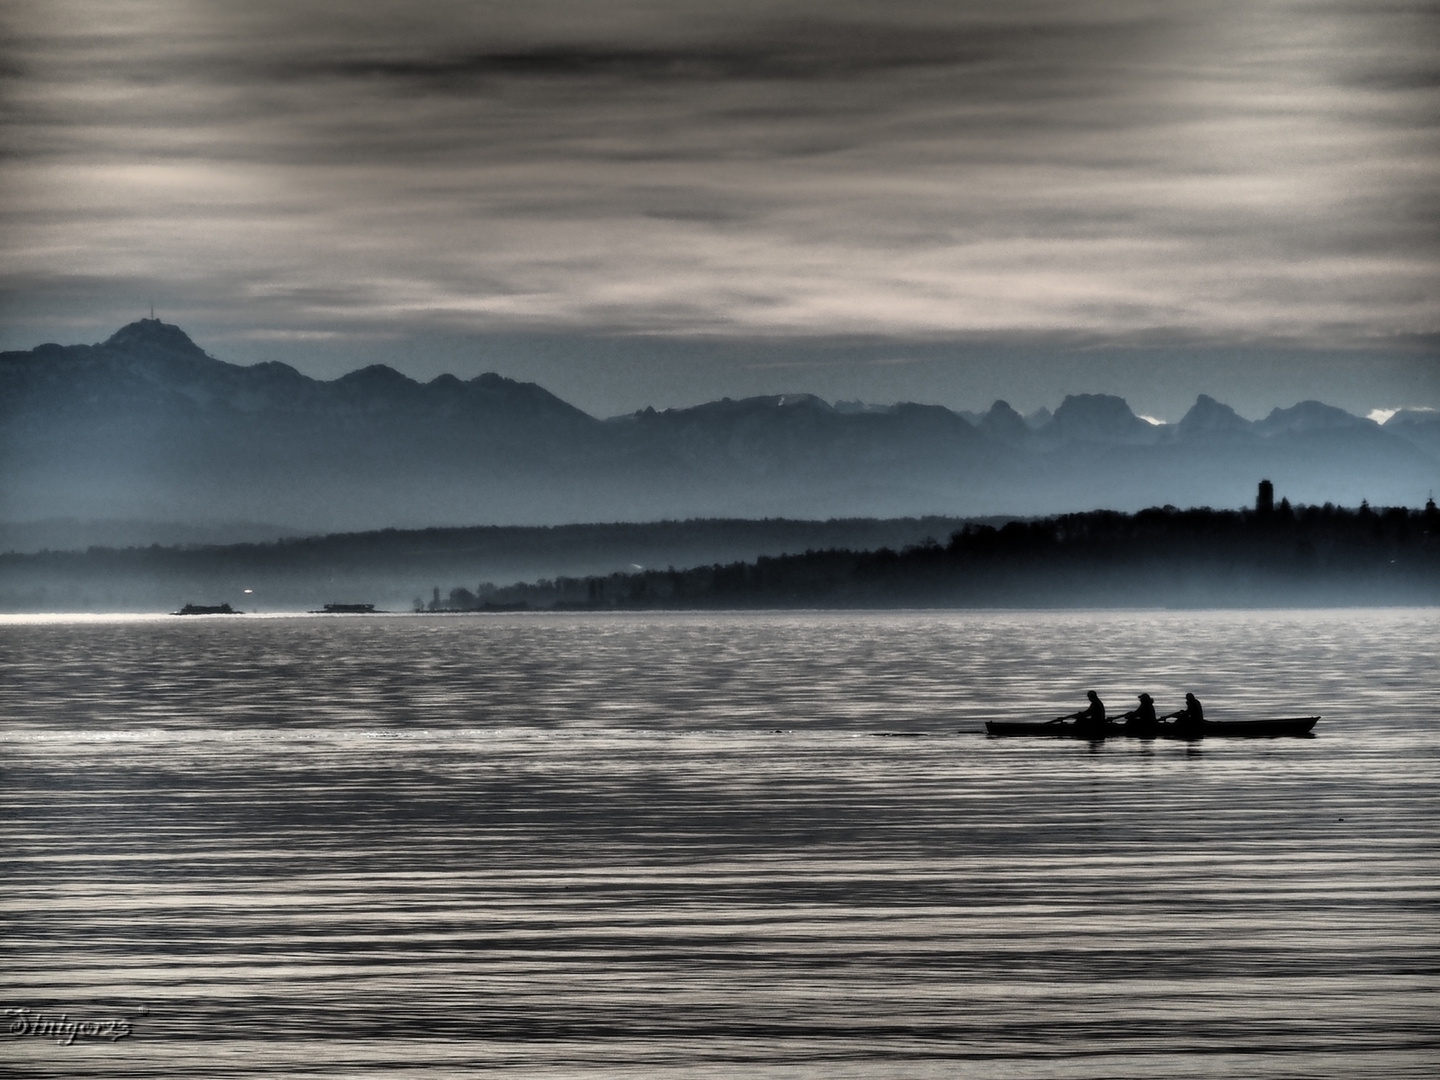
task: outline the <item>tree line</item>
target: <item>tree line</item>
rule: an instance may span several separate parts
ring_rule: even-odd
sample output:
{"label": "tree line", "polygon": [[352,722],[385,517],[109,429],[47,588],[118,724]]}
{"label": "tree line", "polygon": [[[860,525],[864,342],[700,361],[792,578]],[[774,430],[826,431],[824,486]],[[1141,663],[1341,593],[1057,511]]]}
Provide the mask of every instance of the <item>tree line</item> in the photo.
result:
{"label": "tree line", "polygon": [[933,539],[898,550],[825,549],[725,564],[581,577],[562,577],[506,586],[458,587],[417,607],[442,611],[538,609],[695,609],[813,607],[1296,606],[1368,604],[1423,604],[1440,602],[1440,514],[1432,498],[1424,509],[1280,505],[1243,511],[1162,507],[1133,513],[1094,511],[995,525],[967,524],[942,544]]}

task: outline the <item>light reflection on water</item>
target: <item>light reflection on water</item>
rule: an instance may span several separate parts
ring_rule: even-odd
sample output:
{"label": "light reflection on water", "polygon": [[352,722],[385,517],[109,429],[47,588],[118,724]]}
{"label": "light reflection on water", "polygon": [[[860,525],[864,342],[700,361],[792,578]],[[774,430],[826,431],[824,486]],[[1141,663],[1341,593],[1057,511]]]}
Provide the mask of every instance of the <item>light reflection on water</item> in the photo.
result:
{"label": "light reflection on water", "polygon": [[[1440,763],[1432,705],[1440,662],[1440,611],[1298,613],[984,613],[201,619],[2,623],[4,1005],[97,1018],[148,1007],[125,1041],[0,1038],[0,1057],[33,1075],[316,1076],[460,1075],[484,1067],[554,1075],[1075,1076],[1431,1076],[1440,1062],[1440,923],[1435,846]],[[1145,688],[1167,709],[1193,689],[1214,717],[1323,713],[1314,739],[1102,743],[986,739],[985,717],[1048,717],[1080,707],[1091,686],[1118,712]]]}

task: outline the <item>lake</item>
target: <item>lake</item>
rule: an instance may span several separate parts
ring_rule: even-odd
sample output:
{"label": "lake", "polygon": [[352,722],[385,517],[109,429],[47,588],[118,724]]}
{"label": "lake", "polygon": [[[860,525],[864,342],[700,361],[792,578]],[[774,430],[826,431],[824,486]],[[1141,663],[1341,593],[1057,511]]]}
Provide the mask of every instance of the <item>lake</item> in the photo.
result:
{"label": "lake", "polygon": [[[1440,610],[998,612],[0,618],[0,903],[3,907],[0,1066],[36,1077],[445,1077],[487,1072],[585,1077],[1433,1077],[1440,1068]],[[1194,690],[1212,719],[1322,714],[1312,738],[1182,741],[989,739],[985,718],[1044,719],[1081,708],[1092,687],[1119,713],[1144,689],[1168,712]]]}

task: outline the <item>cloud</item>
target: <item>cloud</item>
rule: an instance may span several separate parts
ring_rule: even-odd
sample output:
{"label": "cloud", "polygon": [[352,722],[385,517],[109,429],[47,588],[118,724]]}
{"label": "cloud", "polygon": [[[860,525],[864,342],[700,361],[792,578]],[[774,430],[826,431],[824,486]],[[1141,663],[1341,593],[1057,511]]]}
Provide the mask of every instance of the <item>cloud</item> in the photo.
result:
{"label": "cloud", "polygon": [[201,5],[160,0],[122,5],[58,0],[8,10],[1,173],[7,314],[21,320],[109,280],[116,302],[160,288],[175,310],[294,335],[432,326],[639,334],[870,335],[912,340],[956,339],[1378,342],[1435,333],[1440,322],[1440,95],[1434,6],[1421,3],[1218,2],[844,3],[642,3]]}

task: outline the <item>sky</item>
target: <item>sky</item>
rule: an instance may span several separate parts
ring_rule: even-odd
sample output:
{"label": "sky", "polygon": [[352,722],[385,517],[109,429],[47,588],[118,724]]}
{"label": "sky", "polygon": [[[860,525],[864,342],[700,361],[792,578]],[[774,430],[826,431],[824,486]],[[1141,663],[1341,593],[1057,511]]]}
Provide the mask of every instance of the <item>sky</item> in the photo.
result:
{"label": "sky", "polygon": [[1001,396],[1025,412],[1078,392],[1122,393],[1138,411],[1173,421],[1203,392],[1254,416],[1313,397],[1353,410],[1440,406],[1440,8],[1420,0],[1037,0],[858,3],[841,0],[398,2],[7,0],[0,17],[0,348],[97,341],[154,307],[217,357],[245,364],[276,358],[325,379],[379,361],[419,378],[493,370],[538,383],[598,416],[751,394],[808,391],[833,399],[918,400],[976,409]]}

